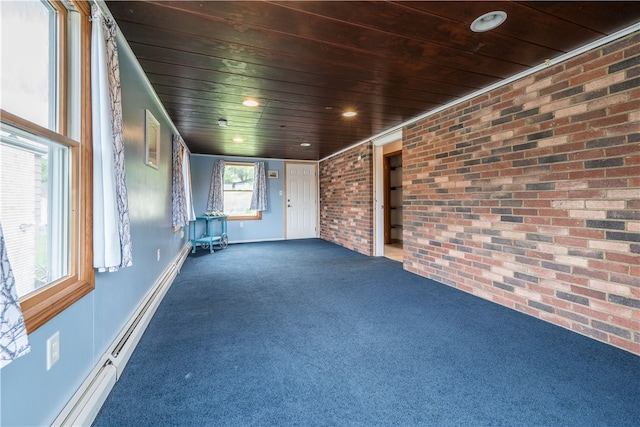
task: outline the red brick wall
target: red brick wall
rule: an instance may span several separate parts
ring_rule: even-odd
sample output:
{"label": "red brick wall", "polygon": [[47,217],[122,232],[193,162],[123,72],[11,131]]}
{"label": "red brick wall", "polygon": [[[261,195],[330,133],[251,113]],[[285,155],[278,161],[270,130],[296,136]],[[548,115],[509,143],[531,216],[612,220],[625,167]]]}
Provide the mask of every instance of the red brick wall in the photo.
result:
{"label": "red brick wall", "polygon": [[320,238],[327,240],[366,255],[373,255],[373,152],[371,143],[366,143],[321,162],[320,167]]}
{"label": "red brick wall", "polygon": [[404,237],[404,268],[495,302],[611,344],[640,354],[640,34],[635,34],[546,69],[408,126],[404,131],[403,149]]}

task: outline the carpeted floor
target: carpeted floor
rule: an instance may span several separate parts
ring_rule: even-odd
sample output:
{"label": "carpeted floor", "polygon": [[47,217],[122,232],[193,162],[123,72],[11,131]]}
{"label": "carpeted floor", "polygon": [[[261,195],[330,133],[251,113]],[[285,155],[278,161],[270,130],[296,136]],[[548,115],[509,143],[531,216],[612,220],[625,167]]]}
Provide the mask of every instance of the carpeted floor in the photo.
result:
{"label": "carpeted floor", "polygon": [[403,265],[389,259],[363,256],[325,241],[314,239],[232,245],[211,255],[204,250],[190,256],[153,319],[124,372],[95,421],[94,426],[578,426],[637,426],[640,422],[640,357],[401,270]]}

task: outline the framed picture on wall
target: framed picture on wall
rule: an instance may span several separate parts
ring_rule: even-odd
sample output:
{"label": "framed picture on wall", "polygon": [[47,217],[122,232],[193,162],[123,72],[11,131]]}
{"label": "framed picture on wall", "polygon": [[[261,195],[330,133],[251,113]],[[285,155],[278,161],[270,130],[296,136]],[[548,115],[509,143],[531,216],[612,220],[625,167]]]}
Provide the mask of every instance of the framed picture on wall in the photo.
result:
{"label": "framed picture on wall", "polygon": [[156,169],[158,168],[159,162],[160,129],[160,124],[158,121],[149,110],[145,110],[145,164]]}
{"label": "framed picture on wall", "polygon": [[277,170],[269,170],[268,173],[268,178],[271,179],[278,179],[279,175],[279,171]]}

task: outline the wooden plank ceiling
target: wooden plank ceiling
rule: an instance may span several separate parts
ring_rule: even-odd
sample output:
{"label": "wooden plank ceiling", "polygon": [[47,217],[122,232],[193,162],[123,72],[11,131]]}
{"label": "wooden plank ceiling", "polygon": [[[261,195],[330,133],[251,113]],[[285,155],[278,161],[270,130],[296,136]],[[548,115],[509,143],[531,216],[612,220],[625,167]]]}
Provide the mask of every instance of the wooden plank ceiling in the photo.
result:
{"label": "wooden plank ceiling", "polygon": [[[319,160],[437,107],[627,27],[640,21],[640,2],[601,2],[581,1],[559,2],[397,2],[295,1],[273,2],[251,1],[107,1],[107,5],[176,126],[193,153],[287,159]],[[492,32],[474,33],[469,28],[472,20],[495,9],[507,12],[507,21]],[[253,108],[241,105],[246,98],[256,99],[260,105]],[[357,117],[343,118],[343,111],[356,110]],[[227,119],[227,127],[218,126],[218,119]],[[244,142],[232,141],[239,136]]]}

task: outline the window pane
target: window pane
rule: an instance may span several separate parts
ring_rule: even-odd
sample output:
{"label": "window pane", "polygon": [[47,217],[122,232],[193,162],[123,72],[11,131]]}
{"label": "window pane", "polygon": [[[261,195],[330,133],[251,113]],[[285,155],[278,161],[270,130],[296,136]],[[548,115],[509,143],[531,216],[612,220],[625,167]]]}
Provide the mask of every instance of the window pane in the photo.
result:
{"label": "window pane", "polygon": [[39,1],[0,1],[1,29],[1,105],[3,109],[49,129],[56,130],[56,95],[57,47],[56,25],[57,13],[50,5]]}
{"label": "window pane", "polygon": [[241,192],[225,191],[224,196],[224,203],[225,213],[230,216],[255,216],[257,212],[249,209],[253,192]]}
{"label": "window pane", "polygon": [[253,210],[249,209],[253,192],[254,178],[254,164],[249,164],[245,165],[241,164],[225,164],[224,181],[224,203],[225,213],[231,217],[236,216],[256,216],[257,212]]}
{"label": "window pane", "polygon": [[224,178],[224,190],[247,191],[253,191],[254,171],[254,166],[232,165],[225,165]]}
{"label": "window pane", "polygon": [[59,279],[69,274],[69,220],[70,192],[69,149],[61,145],[12,128],[3,124],[0,133],[0,219],[3,228],[8,255],[16,281],[19,298],[51,282]]}

